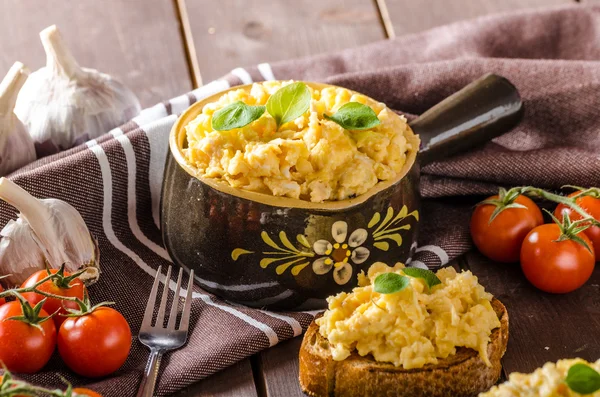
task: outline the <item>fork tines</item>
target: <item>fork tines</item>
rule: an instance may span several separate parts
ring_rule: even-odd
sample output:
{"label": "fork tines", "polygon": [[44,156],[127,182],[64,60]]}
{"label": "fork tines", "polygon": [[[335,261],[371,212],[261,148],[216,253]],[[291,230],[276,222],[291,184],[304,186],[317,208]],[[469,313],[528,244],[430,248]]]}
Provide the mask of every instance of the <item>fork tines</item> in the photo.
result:
{"label": "fork tines", "polygon": [[[169,291],[169,284],[171,280],[172,265],[168,267],[159,308],[155,323],[152,325],[156,300],[161,276],[161,266],[159,266],[147,304],[142,324],[141,331],[148,330],[154,328],[164,328],[164,322]],[[177,330],[184,331],[188,330],[191,307],[194,273],[191,269],[188,283],[187,294],[185,300],[181,318]],[[176,320],[178,312],[180,291],[183,274],[183,269],[180,268],[177,282],[166,329],[172,331],[176,330]]]}

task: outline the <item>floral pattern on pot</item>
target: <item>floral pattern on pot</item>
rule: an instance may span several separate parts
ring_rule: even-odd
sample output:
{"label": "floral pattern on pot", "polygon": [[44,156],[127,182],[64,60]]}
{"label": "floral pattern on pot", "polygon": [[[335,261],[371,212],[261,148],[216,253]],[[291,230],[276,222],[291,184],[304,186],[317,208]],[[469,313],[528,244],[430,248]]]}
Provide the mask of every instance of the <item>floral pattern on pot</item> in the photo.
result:
{"label": "floral pattern on pot", "polygon": [[381,222],[381,215],[378,211],[373,215],[368,225],[368,229],[376,228],[373,232],[374,247],[384,251],[388,251],[390,247],[389,242],[384,240],[390,240],[396,242],[397,246],[402,246],[402,237],[399,232],[402,230],[409,230],[412,226],[409,224],[398,226],[402,220],[412,216],[417,221],[419,221],[419,213],[417,209],[409,213],[406,205],[404,205],[394,218],[394,208],[389,207],[384,218]]}
{"label": "floral pattern on pot", "polygon": [[346,284],[351,278],[354,270],[349,262],[350,259],[354,264],[360,264],[366,261],[370,254],[369,248],[360,246],[367,240],[368,234],[366,229],[360,228],[353,231],[347,241],[346,240],[348,233],[348,224],[344,221],[336,221],[332,226],[332,235],[333,243],[328,240],[322,239],[315,242],[313,246],[314,252],[319,255],[324,255],[312,262],[312,268],[315,274],[320,275],[328,274],[333,269],[333,277],[336,283],[340,285]]}
{"label": "floral pattern on pot", "polygon": [[[378,212],[374,213],[366,228],[356,228],[350,232],[347,222],[339,220],[333,223],[331,229],[331,235],[317,240],[311,245],[306,235],[300,234],[296,236],[297,245],[293,244],[288,237],[285,231],[279,231],[279,242],[275,242],[266,231],[261,231],[261,237],[264,243],[275,251],[263,251],[260,266],[265,269],[272,264],[276,264],[275,273],[281,276],[289,267],[293,276],[297,275],[311,264],[312,271],[317,275],[325,275],[333,271],[333,279],[338,285],[343,285],[349,282],[355,272],[353,265],[361,265],[368,260],[374,248],[384,251],[390,250],[390,242],[395,242],[397,247],[402,246],[402,237],[399,231],[412,229],[410,224],[399,225],[405,219],[412,216],[417,222],[420,216],[417,209],[408,214],[408,209],[405,204],[396,214],[393,208],[389,206],[382,220],[382,214]],[[256,252],[240,248],[235,248],[230,255],[235,262],[241,255],[252,254]]]}

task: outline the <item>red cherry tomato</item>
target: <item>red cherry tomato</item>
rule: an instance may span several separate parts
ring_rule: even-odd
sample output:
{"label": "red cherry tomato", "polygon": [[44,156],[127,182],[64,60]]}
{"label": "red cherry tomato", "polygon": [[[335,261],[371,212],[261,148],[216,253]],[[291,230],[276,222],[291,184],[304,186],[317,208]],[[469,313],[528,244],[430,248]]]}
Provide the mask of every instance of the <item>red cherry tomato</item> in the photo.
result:
{"label": "red cherry tomato", "polygon": [[[79,278],[75,278],[68,284],[68,288],[62,286],[55,280],[50,280],[37,287],[38,290],[56,295],[68,297],[74,297],[83,299],[86,288],[83,283]],[[52,317],[58,329],[66,318],[60,314],[67,314],[65,308],[78,309],[78,305],[72,301],[66,301],[54,298],[48,298],[44,304],[43,309],[50,314],[59,312]],[[31,287],[49,275],[48,272],[54,274],[58,272],[57,268],[48,270],[41,270],[31,275],[21,286],[23,288]],[[43,295],[32,293],[22,293],[23,297],[33,305],[36,304],[45,298]],[[64,276],[67,277],[72,274],[64,271]]]}
{"label": "red cherry tomato", "polygon": [[[497,206],[490,204],[481,204],[476,207],[470,220],[470,231],[474,243],[481,253],[493,260],[507,263],[519,261],[521,245],[526,235],[535,227],[543,224],[543,217],[539,208],[532,200],[525,196],[519,195],[514,202],[525,206],[527,208],[507,208],[500,212],[490,224],[489,220]],[[487,200],[498,200],[500,196],[496,195],[488,198]]]}
{"label": "red cherry tomato", "polygon": [[117,311],[108,307],[99,307],[92,312],[79,317],[69,317],[63,323],[58,334],[58,350],[65,364],[77,374],[88,377],[101,377],[111,374],[121,367],[128,357],[131,345],[131,330],[125,318]]}
{"label": "red cherry tomato", "polygon": [[583,245],[573,240],[556,241],[561,235],[561,228],[556,224],[545,224],[534,228],[526,237],[521,248],[521,267],[527,279],[536,287],[546,292],[555,293],[567,293],[575,290],[582,286],[590,277],[595,265],[595,257],[592,244],[588,237],[582,232],[576,235],[588,244],[591,250],[586,249]]}
{"label": "red cherry tomato", "polygon": [[[0,298],[0,305],[2,305],[6,302],[4,298]],[[0,284],[0,292],[3,292],[4,290],[2,286]]]}
{"label": "red cherry tomato", "polygon": [[[600,221],[600,200],[590,196],[583,196],[575,200],[576,204],[582,208],[595,219]],[[569,207],[563,204],[559,204],[555,210],[554,216],[560,220],[563,220],[563,214],[568,214],[573,222],[583,218],[580,214],[574,211]],[[591,241],[594,247],[595,252],[600,253],[600,227],[596,226],[592,226],[584,231],[584,232]],[[572,197],[578,194],[580,192],[574,192],[567,197]]]}
{"label": "red cherry tomato", "polygon": [[[50,319],[40,324],[41,330],[32,325],[26,323],[22,321],[12,320],[9,318],[23,315],[23,311],[18,301],[13,301],[0,306],[0,362],[3,362],[9,371],[20,373],[34,373],[40,370],[49,360],[56,346],[56,328],[53,321]],[[42,309],[38,316],[45,317],[49,315]]]}
{"label": "red cherry tomato", "polygon": [[75,395],[81,396],[94,397],[102,397],[102,395],[96,392],[89,389],[83,388],[77,388],[73,389],[73,396],[75,397]]}

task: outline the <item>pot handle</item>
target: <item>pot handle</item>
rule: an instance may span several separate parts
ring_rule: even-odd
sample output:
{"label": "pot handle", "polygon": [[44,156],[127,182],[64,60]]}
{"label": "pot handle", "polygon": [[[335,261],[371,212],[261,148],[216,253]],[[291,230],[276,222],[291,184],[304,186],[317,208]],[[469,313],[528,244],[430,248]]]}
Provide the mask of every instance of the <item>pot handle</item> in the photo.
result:
{"label": "pot handle", "polygon": [[419,160],[422,165],[477,147],[510,130],[521,120],[523,113],[523,105],[517,88],[505,78],[494,74],[487,74],[447,98],[424,113],[410,124],[415,133],[419,134],[421,141]]}

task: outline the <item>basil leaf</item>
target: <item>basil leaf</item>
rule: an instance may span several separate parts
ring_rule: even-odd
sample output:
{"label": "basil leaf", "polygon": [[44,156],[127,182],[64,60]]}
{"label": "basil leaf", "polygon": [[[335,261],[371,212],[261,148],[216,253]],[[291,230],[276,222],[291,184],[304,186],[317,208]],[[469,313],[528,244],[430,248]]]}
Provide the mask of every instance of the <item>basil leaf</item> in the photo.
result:
{"label": "basil leaf", "polygon": [[441,284],[441,280],[437,277],[435,273],[429,270],[418,268],[410,267],[408,268],[404,268],[403,271],[406,275],[415,278],[419,278],[424,280],[430,290],[433,286]]}
{"label": "basil leaf", "polygon": [[331,116],[323,115],[327,119],[333,121],[347,130],[363,130],[372,128],[380,124],[380,121],[371,107],[357,102],[350,102],[340,107],[336,113]]}
{"label": "basil leaf", "polygon": [[265,106],[250,106],[241,101],[237,101],[215,112],[213,115],[211,123],[213,130],[220,131],[226,131],[243,127],[260,118],[265,111]]}
{"label": "basil leaf", "polygon": [[404,290],[410,283],[409,278],[395,273],[384,273],[377,276],[374,282],[374,291],[383,294],[390,294],[398,292]]}
{"label": "basil leaf", "polygon": [[283,87],[276,91],[268,100],[266,104],[267,111],[275,120],[278,127],[283,124],[293,120],[305,113],[309,109],[311,97],[311,93],[306,84],[300,82],[296,82]]}
{"label": "basil leaf", "polygon": [[580,394],[590,394],[600,390],[600,374],[589,366],[581,363],[577,363],[570,367],[565,381],[570,389]]}

